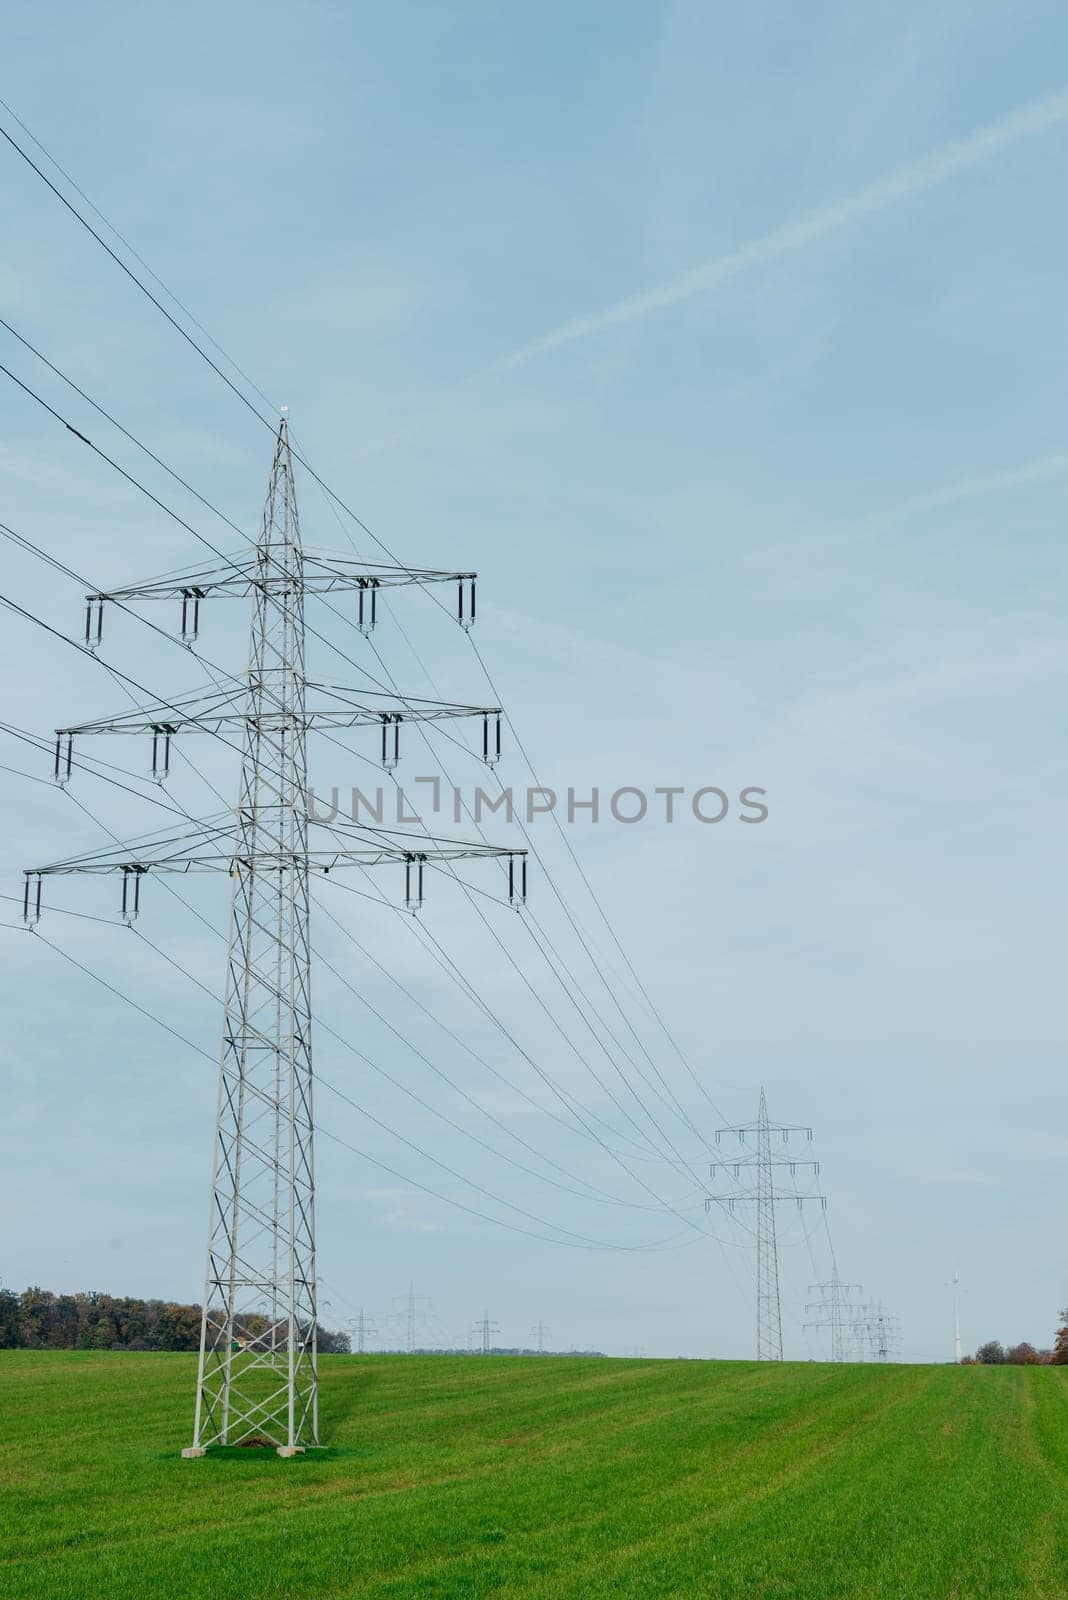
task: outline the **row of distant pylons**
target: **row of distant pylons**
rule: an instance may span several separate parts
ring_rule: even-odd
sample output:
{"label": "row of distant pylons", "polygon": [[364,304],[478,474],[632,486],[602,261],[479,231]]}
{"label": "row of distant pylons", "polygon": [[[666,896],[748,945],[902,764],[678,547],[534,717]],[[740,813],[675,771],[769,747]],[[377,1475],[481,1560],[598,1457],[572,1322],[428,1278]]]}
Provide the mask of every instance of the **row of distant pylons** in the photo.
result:
{"label": "row of distant pylons", "polygon": [[[757,1120],[715,1130],[715,1143],[722,1151],[724,1139],[738,1141],[738,1149],[710,1163],[710,1179],[729,1184],[723,1192],[712,1192],[705,1200],[706,1213],[722,1209],[729,1214],[750,1217],[755,1260],[757,1360],[782,1360],[784,1356],[777,1220],[777,1208],[786,1203],[802,1211],[811,1205],[826,1213],[826,1199],[818,1185],[820,1162],[798,1154],[797,1143],[811,1144],[812,1127],[770,1121],[764,1088],[760,1089]],[[881,1304],[860,1301],[861,1285],[842,1282],[833,1253],[830,1280],[810,1285],[806,1314],[815,1314],[805,1330],[829,1330],[832,1361],[890,1360],[900,1344],[900,1321]],[[801,1188],[801,1177],[807,1177],[812,1187]]]}

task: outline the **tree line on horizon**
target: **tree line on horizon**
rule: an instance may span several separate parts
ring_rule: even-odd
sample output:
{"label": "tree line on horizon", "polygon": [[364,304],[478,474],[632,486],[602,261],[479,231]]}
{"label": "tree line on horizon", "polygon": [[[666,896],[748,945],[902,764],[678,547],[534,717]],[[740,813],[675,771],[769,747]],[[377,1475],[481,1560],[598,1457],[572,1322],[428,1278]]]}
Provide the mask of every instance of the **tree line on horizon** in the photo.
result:
{"label": "tree line on horizon", "polygon": [[1068,1365],[1068,1307],[1060,1313],[1061,1325],[1056,1332],[1052,1349],[1038,1349],[1026,1341],[1006,1347],[998,1340],[990,1340],[979,1346],[974,1356],[964,1357],[962,1364]]}
{"label": "tree line on horizon", "polygon": [[[200,1305],[124,1296],[120,1297],[93,1290],[60,1295],[33,1285],[19,1293],[0,1288],[0,1349],[194,1352],[199,1350],[202,1312]],[[349,1335],[318,1327],[318,1348],[321,1353],[350,1353]],[[253,1334],[268,1326],[265,1318],[248,1318],[248,1332]]]}

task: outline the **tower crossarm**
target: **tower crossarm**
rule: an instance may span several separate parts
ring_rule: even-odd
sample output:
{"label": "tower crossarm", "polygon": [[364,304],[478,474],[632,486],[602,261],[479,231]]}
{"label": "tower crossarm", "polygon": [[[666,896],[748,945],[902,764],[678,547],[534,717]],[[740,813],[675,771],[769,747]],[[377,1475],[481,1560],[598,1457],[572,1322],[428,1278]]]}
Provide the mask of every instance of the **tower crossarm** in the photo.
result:
{"label": "tower crossarm", "polygon": [[287,545],[276,547],[262,541],[257,549],[222,558],[222,562],[86,595],[85,645],[93,651],[101,643],[105,602],[123,603],[140,599],[178,599],[180,608],[179,624],[182,641],[191,645],[199,635],[201,603],[209,598],[253,598],[283,616],[297,599],[302,607],[305,597],[352,590],[357,596],[356,621],[361,632],[368,635],[376,626],[379,591],[407,585],[457,584],[456,620],[466,632],[474,625],[476,610],[476,574],[471,571],[408,567],[364,561],[336,553],[303,549],[295,539]]}
{"label": "tower crossarm", "polygon": [[[219,872],[238,873],[249,866],[233,847],[232,821],[220,828],[151,841],[151,845],[131,843],[25,869],[25,878],[80,874],[121,874]],[[345,846],[307,850],[310,870],[328,874],[339,865],[373,865],[389,862],[442,862],[470,859],[503,858],[519,861],[527,856],[526,850],[458,840],[431,841],[410,835],[384,836],[367,834],[357,843],[358,830],[337,828],[333,831],[351,834],[353,842]],[[292,863],[298,852],[264,849],[256,854],[257,870],[270,870]]]}
{"label": "tower crossarm", "polygon": [[747,1137],[758,1136],[762,1133],[780,1134],[787,1142],[790,1134],[803,1134],[809,1142],[814,1134],[812,1128],[807,1126],[769,1122],[763,1125],[758,1121],[714,1129],[714,1137],[718,1144],[724,1136],[735,1135],[743,1142]]}
{"label": "tower crossarm", "polygon": [[134,921],[140,912],[141,881],[146,875],[223,873],[235,878],[268,879],[306,864],[307,873],[327,875],[339,869],[397,863],[405,869],[405,904],[412,910],[422,905],[425,866],[468,859],[502,858],[507,861],[508,903],[517,908],[526,902],[527,851],[479,842],[431,838],[385,829],[369,830],[343,824],[333,825],[330,830],[337,842],[326,848],[288,849],[280,839],[275,849],[266,842],[268,818],[264,817],[265,843],[252,862],[235,844],[233,817],[222,815],[188,831],[131,842],[24,870],[24,920],[32,926],[40,919],[42,908],[41,883],[45,877],[72,875],[117,875],[122,877],[121,913],[127,921]]}
{"label": "tower crossarm", "polygon": [[[251,723],[258,727],[294,724],[293,711],[269,706],[252,717],[245,708],[246,686],[238,683],[230,688],[206,691],[177,697],[174,701],[56,729],[57,740],[64,741],[83,735],[112,734],[175,734],[189,730],[212,734]],[[495,719],[501,716],[500,706],[471,705],[417,698],[398,700],[392,695],[315,681],[305,687],[323,703],[304,706],[300,722],[305,729],[345,729],[360,726],[397,725],[404,721],[427,722],[467,718]]]}
{"label": "tower crossarm", "polygon": [[799,1170],[808,1169],[818,1176],[820,1172],[820,1161],[811,1159],[796,1160],[788,1156],[771,1156],[762,1161],[758,1155],[747,1155],[738,1159],[710,1163],[709,1174],[712,1178],[719,1174],[733,1174],[736,1178],[749,1170],[759,1170],[762,1165],[775,1169],[788,1169],[793,1177]]}
{"label": "tower crossarm", "polygon": [[705,1210],[708,1215],[714,1206],[725,1207],[731,1212],[748,1205],[758,1206],[768,1203],[774,1204],[795,1201],[799,1209],[806,1204],[818,1204],[822,1209],[826,1209],[827,1201],[824,1195],[775,1188],[764,1191],[756,1188],[750,1191],[739,1192],[728,1195],[709,1195],[705,1197]]}
{"label": "tower crossarm", "polygon": [[[134,599],[202,599],[212,596],[245,598],[262,585],[256,550],[242,551],[214,566],[205,566],[88,594],[85,601],[92,605],[110,600],[123,602]],[[449,570],[381,564],[306,548],[299,553],[304,593],[328,593],[338,591],[445,583],[471,583],[477,576],[470,570]],[[279,580],[273,575],[269,580],[273,588]]]}

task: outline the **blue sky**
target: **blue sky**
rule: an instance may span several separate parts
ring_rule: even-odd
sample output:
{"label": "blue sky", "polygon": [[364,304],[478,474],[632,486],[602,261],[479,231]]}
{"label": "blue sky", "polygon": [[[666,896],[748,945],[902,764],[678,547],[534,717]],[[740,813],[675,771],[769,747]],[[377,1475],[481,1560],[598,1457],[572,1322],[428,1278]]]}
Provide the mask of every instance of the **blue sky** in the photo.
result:
{"label": "blue sky", "polygon": [[[479,644],[540,776],[555,787],[760,784],[770,795],[766,825],[577,824],[572,842],[637,970],[726,1121],[749,1120],[762,1082],[775,1115],[813,1125],[841,1271],[902,1316],[907,1356],[938,1360],[952,1351],[947,1276],[962,1268],[965,1336],[1048,1339],[1068,1291],[1060,1128],[1063,1117],[1063,499],[1068,482],[1063,315],[1068,119],[1064,10],[1052,5],[277,6],[55,8],[10,19],[2,96],[259,386],[281,403],[315,467],[405,560],[480,571]],[[3,932],[5,1282],[198,1296],[214,1091],[211,1066],[27,936]],[[750,1353],[749,1259],[738,1229],[652,1253],[571,1251],[476,1222],[324,1138],[319,1151],[321,1262],[331,1322],[363,1303],[381,1319],[412,1279],[456,1339],[485,1305],[513,1344],[542,1316],[560,1343],[663,1354]],[[245,529],[259,518],[271,440],[7,146],[1,153],[0,313]],[[642,1156],[629,1173],[490,1075],[485,1060],[542,1103],[540,1083],[391,910],[324,888],[324,903],[439,1021],[429,1020],[323,915],[318,945],[376,1010],[523,1138],[580,1178],[640,1204],[636,1171],[672,1200],[693,1186]],[[195,562],[197,546],[5,379],[0,442],[4,520],[103,586]],[[455,885],[438,882],[425,922],[534,1058],[619,1132],[619,1119],[582,1060],[633,1076],[602,1024],[629,1036],[539,872],[533,873],[535,915],[600,1016],[584,1023],[516,917],[495,922],[521,978]],[[669,1239],[676,1219],[580,1199],[516,1171],[320,1034],[321,1073],[455,1171],[546,1221],[617,1244]],[[161,813],[86,776],[69,795],[0,772],[5,874],[103,842],[156,827]],[[0,631],[6,720],[40,731],[124,708],[109,675],[10,615]],[[219,1008],[134,935],[54,913],[40,931],[213,1056]],[[479,701],[487,688],[459,631],[416,594],[401,596],[375,642],[406,691]],[[703,1162],[716,1118],[641,1005],[558,835],[538,824],[545,865],[612,972],[612,991],[703,1136],[673,1128],[691,1162]],[[328,972],[319,973],[315,1009],[399,1082],[493,1145],[526,1160]],[[1,360],[212,539],[226,532],[0,331]],[[516,1220],[324,1092],[321,1125],[404,1175]],[[222,981],[217,938],[160,890],[150,890],[141,930],[211,990]],[[197,685],[196,665],[130,621],[110,616],[105,659],[163,693]],[[81,628],[80,587],[4,546],[4,591],[69,633]],[[820,1354],[799,1309],[827,1246],[783,1215],[787,1353]],[[220,604],[205,622],[204,653],[240,667],[247,620]],[[48,890],[55,904],[111,917],[115,886],[81,879]],[[322,495],[298,480],[307,543],[344,544]],[[327,745],[315,751],[317,787],[364,781],[371,768]],[[223,924],[225,887],[202,880],[188,894],[209,923]],[[0,762],[47,776],[46,760],[0,734]],[[317,625],[359,662],[376,665],[359,636],[326,616]],[[218,805],[184,767],[172,792],[198,814]],[[236,777],[216,749],[195,759],[227,795]],[[147,751],[116,742],[93,753],[141,772]],[[444,744],[445,764],[477,782],[478,766]],[[504,781],[527,781],[513,748]],[[351,675],[324,647],[323,673]]]}

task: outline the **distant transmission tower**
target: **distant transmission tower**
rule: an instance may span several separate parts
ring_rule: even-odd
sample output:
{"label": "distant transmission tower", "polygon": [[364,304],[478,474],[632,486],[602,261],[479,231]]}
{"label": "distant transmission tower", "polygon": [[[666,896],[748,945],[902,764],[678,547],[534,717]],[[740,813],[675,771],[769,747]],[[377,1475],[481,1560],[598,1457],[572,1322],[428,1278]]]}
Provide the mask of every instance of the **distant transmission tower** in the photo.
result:
{"label": "distant transmission tower", "polygon": [[817,1301],[806,1304],[806,1312],[819,1312],[819,1318],[803,1326],[814,1329],[829,1327],[831,1332],[831,1360],[837,1363],[845,1361],[845,1333],[847,1325],[843,1317],[843,1311],[849,1316],[851,1310],[850,1293],[859,1293],[862,1286],[858,1284],[847,1284],[841,1281],[837,1266],[833,1266],[831,1281],[809,1286],[809,1292],[821,1296]]}
{"label": "distant transmission tower", "polygon": [[776,1216],[776,1205],[790,1199],[801,1209],[806,1202],[827,1206],[823,1196],[776,1185],[776,1172],[787,1167],[792,1178],[800,1168],[809,1168],[818,1176],[820,1163],[772,1153],[773,1134],[787,1144],[791,1133],[804,1134],[811,1143],[812,1128],[769,1122],[765,1093],[761,1088],[757,1121],[715,1130],[717,1145],[724,1135],[735,1134],[741,1144],[748,1146],[747,1152],[736,1159],[710,1164],[710,1176],[730,1172],[738,1179],[753,1173],[756,1183],[725,1196],[709,1195],[704,1203],[707,1212],[715,1206],[725,1206],[732,1212],[740,1205],[755,1211],[756,1275],[756,1344],[758,1360],[783,1360]]}
{"label": "distant transmission tower", "polygon": [[535,1340],[537,1352],[543,1355],[545,1346],[545,1339],[551,1336],[551,1330],[540,1319],[531,1331],[531,1335]]}
{"label": "distant transmission tower", "polygon": [[401,1308],[399,1314],[405,1324],[405,1348],[410,1355],[417,1349],[417,1326],[429,1315],[430,1297],[415,1293],[412,1282],[405,1296],[394,1296],[393,1303]]}
{"label": "distant transmission tower", "polygon": [[900,1345],[900,1319],[887,1311],[881,1304],[875,1307],[872,1328],[872,1342],[875,1359],[884,1362],[889,1360],[898,1353]]}
{"label": "distant transmission tower", "polygon": [[27,871],[23,914],[32,926],[40,916],[42,878],[54,873],[113,873],[122,876],[122,917],[131,924],[140,911],[142,879],[149,873],[223,872],[232,886],[222,1042],[193,1446],[182,1454],[198,1456],[209,1446],[263,1441],[288,1457],[318,1443],[317,1327],[310,986],[309,885],[312,873],[392,861],[404,865],[409,908],[420,905],[426,860],[525,853],[333,822],[329,848],[310,845],[308,796],[307,735],[311,730],[373,726],[381,732],[383,765],[395,765],[402,721],[476,716],[484,719],[483,756],[492,761],[499,708],[405,700],[399,705],[360,689],[308,679],[305,670],[305,598],[351,590],[357,594],[357,625],[372,628],[380,588],[451,581],[459,584],[458,620],[469,627],[474,615],[474,574],[377,565],[302,548],[287,423],[279,424],[261,533],[256,546],[208,567],[87,597],[86,645],[99,646],[105,602],[171,597],[179,601],[182,640],[196,640],[203,602],[209,595],[251,599],[250,654],[243,681],[233,678],[165,703],[58,731],[54,775],[62,785],[71,778],[73,739],[81,734],[139,734],[152,739],[152,774],[161,781],[168,775],[172,740],[193,730],[212,734],[241,752],[241,774],[236,810],[135,845],[125,844]]}
{"label": "distant transmission tower", "polygon": [[357,1353],[362,1354],[366,1352],[366,1342],[368,1338],[377,1336],[378,1331],[373,1322],[366,1317],[363,1307],[361,1306],[357,1317],[350,1323],[350,1327],[357,1344]]}
{"label": "distant transmission tower", "polygon": [[493,1346],[492,1336],[499,1332],[499,1325],[489,1318],[488,1312],[484,1312],[482,1318],[477,1320],[472,1331],[474,1336],[481,1340],[481,1353],[489,1354]]}
{"label": "distant transmission tower", "polygon": [[881,1303],[869,1303],[863,1306],[852,1308],[852,1313],[847,1325],[852,1333],[859,1358],[885,1363],[897,1350],[900,1340],[900,1319],[890,1314]]}

